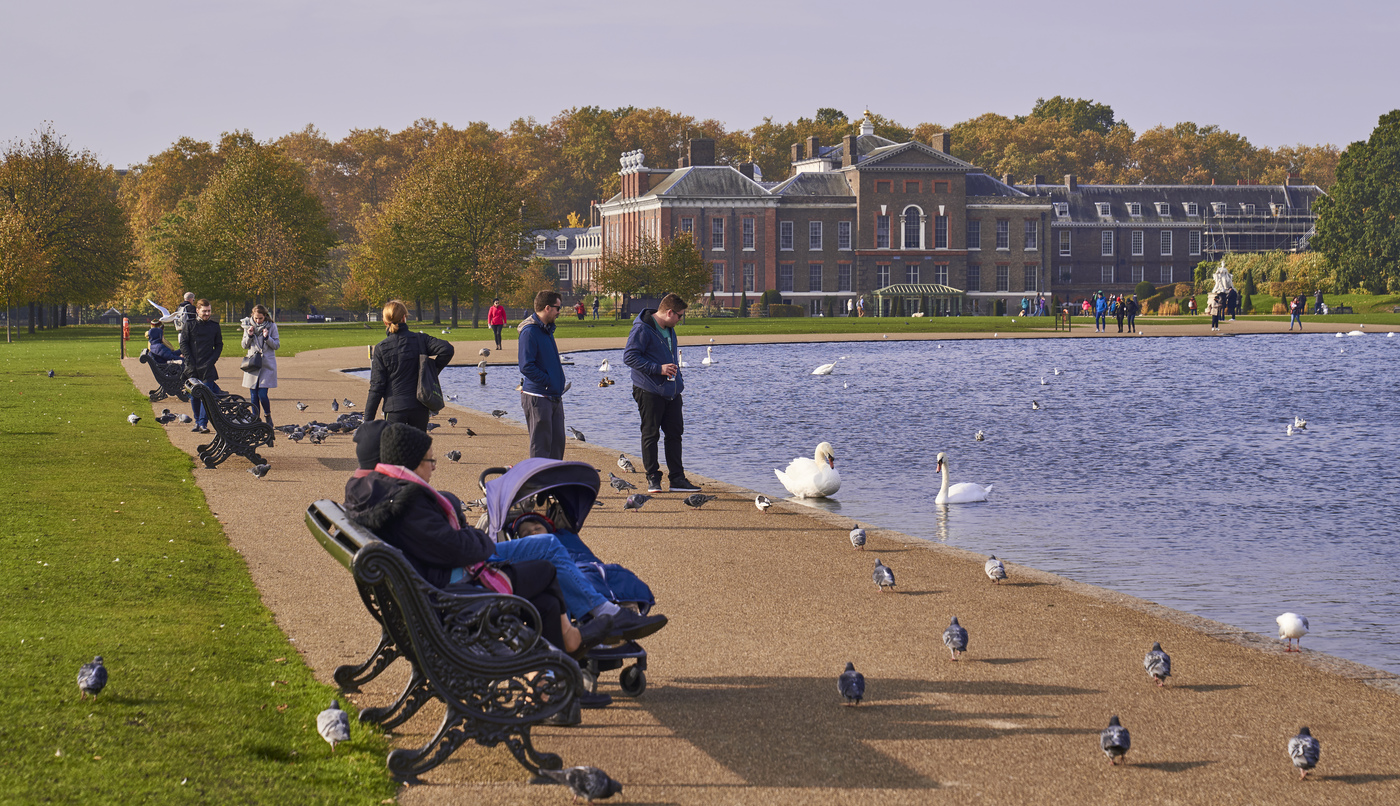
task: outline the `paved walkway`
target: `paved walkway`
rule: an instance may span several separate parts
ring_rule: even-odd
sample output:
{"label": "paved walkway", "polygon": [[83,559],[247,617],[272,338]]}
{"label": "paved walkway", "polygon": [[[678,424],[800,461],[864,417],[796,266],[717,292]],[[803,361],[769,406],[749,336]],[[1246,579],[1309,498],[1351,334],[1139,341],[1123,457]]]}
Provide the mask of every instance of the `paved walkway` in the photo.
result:
{"label": "paved walkway", "polygon": [[[621,511],[621,497],[607,487],[585,530],[598,554],[629,566],[650,583],[673,624],[645,642],[651,655],[646,694],[585,715],[582,728],[537,730],[536,747],[562,754],[567,763],[600,765],[626,784],[622,803],[894,803],[1035,801],[1049,803],[1400,803],[1400,679],[1316,653],[1284,654],[1278,642],[1010,563],[1010,584],[993,585],[983,576],[981,555],[876,531],[864,553],[850,549],[846,519],[789,502],[759,514],[747,492],[712,480],[704,488],[722,497],[697,513],[664,494],[639,513]],[[329,683],[335,666],[364,659],[378,635],[345,571],[331,560],[301,525],[306,504],[318,498],[338,499],[355,462],[350,438],[335,436],[318,446],[281,440],[265,453],[274,468],[257,481],[240,458],[194,474],[276,618],[319,677]],[[507,751],[468,746],[400,797],[403,804],[568,802],[566,791],[530,786]],[[279,359],[280,385],[272,394],[277,423],[331,418],[331,399],[365,400],[365,383],[336,370],[365,364],[365,348],[353,346]],[[459,448],[464,460],[439,466],[434,482],[471,499],[480,470],[526,457],[526,439],[516,411],[502,422],[466,409],[453,413],[479,436],[445,426],[435,432],[438,455]],[[1309,725],[1324,747],[1317,777],[1299,783],[1286,755],[1285,744],[1301,725]],[[1115,713],[1133,734],[1128,767],[1111,768],[1097,748],[1097,733]],[[859,709],[840,706],[834,679],[848,660],[867,676],[870,697]],[[1165,690],[1151,684],[1140,662],[1154,640],[1173,656],[1175,675]],[[395,667],[351,699],[361,707],[386,704],[405,678]],[[940,644],[941,631],[953,614],[971,631],[970,654],[954,663]],[[420,744],[435,730],[440,713],[427,708],[399,731],[398,744]],[[570,441],[567,456],[611,468],[616,449]],[[878,594],[869,576],[877,556],[896,570],[897,591]],[[459,364],[474,363],[489,334],[456,342]],[[1208,325],[1152,327],[1150,335],[1209,335]],[[566,350],[620,347],[620,339],[570,339]],[[171,442],[190,453],[203,438],[171,425]],[[147,367],[129,359],[125,365],[140,390],[153,388]],[[1278,332],[1280,323],[1238,324],[1243,332]],[[514,372],[496,371],[489,382],[514,383]],[[219,365],[226,378],[238,378],[232,357]],[[491,362],[516,360],[510,349],[492,354]],[[803,340],[746,337],[715,342]],[[615,673],[599,689],[617,694]],[[1101,337],[1076,327],[1074,337]],[[311,405],[298,416],[295,400]]]}

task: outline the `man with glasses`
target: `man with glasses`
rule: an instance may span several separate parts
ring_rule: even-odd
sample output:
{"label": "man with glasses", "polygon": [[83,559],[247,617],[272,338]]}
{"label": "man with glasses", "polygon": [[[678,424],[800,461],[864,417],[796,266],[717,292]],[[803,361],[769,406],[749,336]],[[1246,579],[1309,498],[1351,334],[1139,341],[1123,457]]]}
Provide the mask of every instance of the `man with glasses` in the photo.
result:
{"label": "man with glasses", "polygon": [[658,457],[658,444],[661,432],[665,432],[664,448],[671,492],[698,492],[700,488],[685,478],[682,459],[683,416],[682,411],[682,394],[684,383],[680,370],[675,326],[683,319],[688,304],[676,294],[667,294],[654,309],[645,309],[635,319],[626,344],[623,361],[631,370],[634,398],[637,402],[641,419],[641,455],[650,493],[660,493],[662,477]]}
{"label": "man with glasses", "polygon": [[565,443],[565,428],[562,398],[566,381],[554,336],[555,324],[562,306],[562,299],[559,293],[547,290],[538,292],[534,301],[534,313],[522,321],[518,328],[518,362],[522,380],[521,401],[529,433],[530,457],[541,457],[559,460],[563,458]]}

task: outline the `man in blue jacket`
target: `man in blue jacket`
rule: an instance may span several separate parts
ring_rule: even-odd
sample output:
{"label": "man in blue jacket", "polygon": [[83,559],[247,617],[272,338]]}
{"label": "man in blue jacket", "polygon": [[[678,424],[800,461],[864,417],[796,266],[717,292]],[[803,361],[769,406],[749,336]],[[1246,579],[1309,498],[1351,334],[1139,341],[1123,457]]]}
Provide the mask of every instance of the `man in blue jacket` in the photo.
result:
{"label": "man in blue jacket", "polygon": [[534,301],[534,313],[522,321],[518,328],[518,365],[523,378],[521,400],[529,434],[530,457],[541,457],[559,460],[563,458],[565,443],[565,427],[562,400],[566,382],[554,335],[555,323],[561,309],[562,299],[559,293],[545,290],[538,293]]}
{"label": "man in blue jacket", "polygon": [[1106,332],[1108,303],[1101,289],[1094,301],[1094,307],[1096,332]]}
{"label": "man in blue jacket", "polygon": [[665,431],[665,454],[671,492],[699,492],[699,487],[685,479],[682,458],[683,414],[682,409],[683,379],[680,372],[677,339],[674,328],[683,316],[687,303],[676,294],[667,294],[655,309],[645,309],[635,319],[626,344],[623,361],[631,370],[634,398],[637,402],[641,419],[641,455],[648,484],[648,492],[660,493],[662,479],[658,458],[658,444],[661,432]]}

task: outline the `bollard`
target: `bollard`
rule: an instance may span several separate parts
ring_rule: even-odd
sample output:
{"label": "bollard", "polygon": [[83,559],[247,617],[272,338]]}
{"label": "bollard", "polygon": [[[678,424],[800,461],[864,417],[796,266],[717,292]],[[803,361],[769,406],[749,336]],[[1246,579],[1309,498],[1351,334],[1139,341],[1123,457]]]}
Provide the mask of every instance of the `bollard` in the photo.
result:
{"label": "bollard", "polygon": [[479,373],[480,379],[480,385],[485,386],[486,382],[487,372],[483,371]]}

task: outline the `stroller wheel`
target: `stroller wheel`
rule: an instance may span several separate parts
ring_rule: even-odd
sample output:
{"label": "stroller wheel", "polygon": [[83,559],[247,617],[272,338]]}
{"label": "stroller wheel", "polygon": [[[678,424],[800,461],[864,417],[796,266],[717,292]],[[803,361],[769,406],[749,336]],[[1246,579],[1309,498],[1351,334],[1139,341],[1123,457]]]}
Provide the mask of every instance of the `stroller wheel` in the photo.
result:
{"label": "stroller wheel", "polygon": [[629,697],[638,697],[646,690],[646,679],[645,672],[637,666],[633,665],[628,667],[621,672],[619,679],[619,683],[622,693]]}

